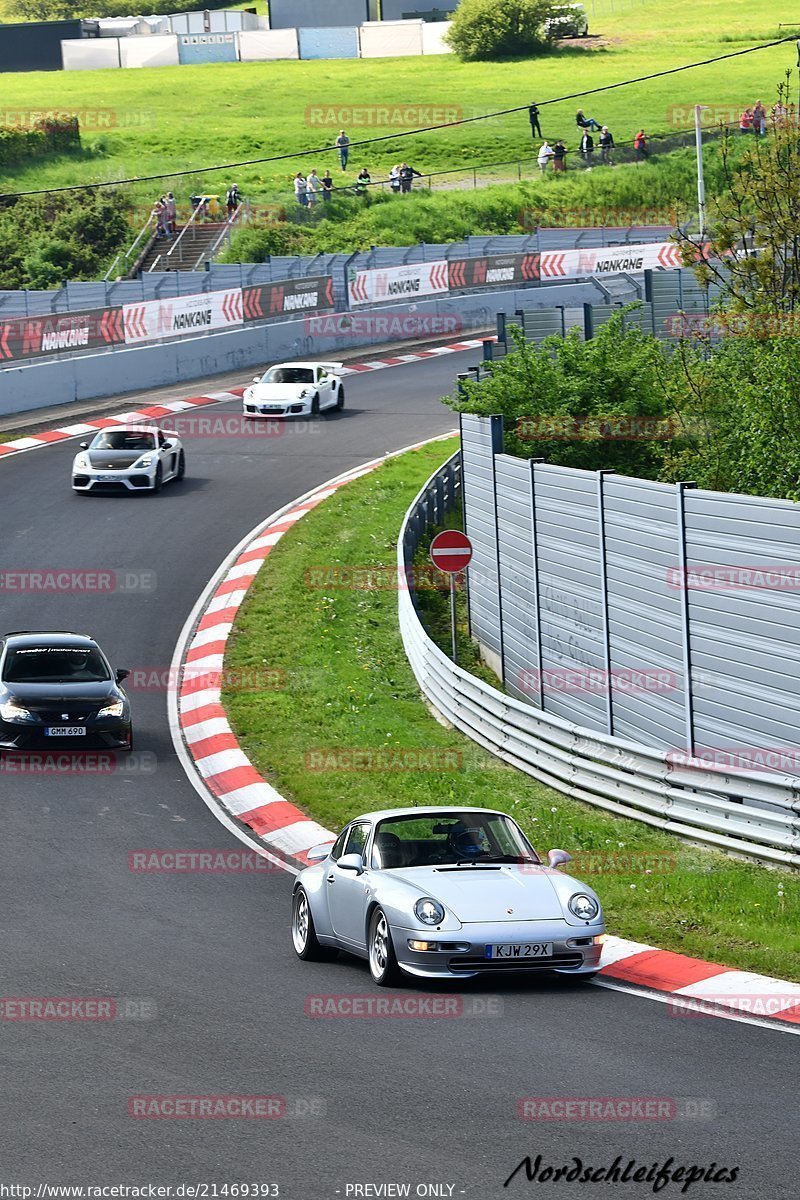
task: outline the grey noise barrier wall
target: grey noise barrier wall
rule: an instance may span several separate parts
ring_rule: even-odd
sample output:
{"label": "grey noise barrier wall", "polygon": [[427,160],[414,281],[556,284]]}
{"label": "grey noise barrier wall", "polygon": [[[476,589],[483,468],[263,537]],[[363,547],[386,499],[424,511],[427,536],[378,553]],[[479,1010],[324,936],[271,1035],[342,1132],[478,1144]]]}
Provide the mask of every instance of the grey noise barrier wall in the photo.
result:
{"label": "grey noise barrier wall", "polygon": [[38,408],[118,395],[138,389],[156,388],[264,365],[268,362],[336,354],[340,351],[401,340],[397,337],[388,338],[380,318],[442,318],[442,341],[454,341],[494,325],[499,308],[528,309],[599,301],[599,289],[589,281],[532,290],[519,290],[466,295],[370,309],[365,314],[353,314],[367,330],[361,333],[314,333],[315,327],[332,325],[348,314],[310,314],[299,320],[273,322],[142,347],[125,347],[0,370],[0,415],[28,412]]}

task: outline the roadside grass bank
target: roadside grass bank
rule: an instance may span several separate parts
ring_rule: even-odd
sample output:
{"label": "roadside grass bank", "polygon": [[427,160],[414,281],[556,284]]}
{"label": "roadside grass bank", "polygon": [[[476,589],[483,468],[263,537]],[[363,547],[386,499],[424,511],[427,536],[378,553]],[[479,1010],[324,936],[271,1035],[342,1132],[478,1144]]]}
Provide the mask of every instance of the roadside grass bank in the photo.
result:
{"label": "roadside grass bank", "polygon": [[[390,460],[378,470],[346,486],[302,519],[277,545],[258,574],[231,636],[225,665],[230,678],[244,681],[240,688],[227,687],[222,696],[231,724],[250,759],[280,792],[329,828],[336,829],[361,812],[380,807],[467,803],[501,809],[515,816],[542,855],[555,845],[567,849],[575,859],[568,870],[599,890],[610,929],[618,935],[740,968],[800,981],[800,881],[796,876],[695,847],[630,820],[611,816],[561,795],[509,767],[433,718],[421,697],[404,652],[397,625],[396,538],[403,515],[425,480],[458,445],[452,438]],[[255,691],[243,685],[269,668],[282,683],[273,690]],[[446,592],[430,591],[435,602],[430,621],[441,632]]]}

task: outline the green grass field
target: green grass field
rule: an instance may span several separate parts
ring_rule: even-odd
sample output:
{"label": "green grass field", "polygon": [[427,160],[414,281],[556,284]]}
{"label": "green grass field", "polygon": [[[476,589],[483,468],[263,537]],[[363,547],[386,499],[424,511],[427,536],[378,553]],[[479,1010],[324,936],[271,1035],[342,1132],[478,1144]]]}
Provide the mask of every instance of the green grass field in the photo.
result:
{"label": "green grass field", "polygon": [[[285,686],[266,692],[228,690],[223,698],[232,724],[252,761],[280,791],[329,828],[337,829],[359,813],[380,807],[467,803],[502,809],[517,818],[541,853],[560,845],[576,857],[572,872],[596,887],[604,903],[609,927],[615,934],[749,970],[800,980],[800,880],[788,873],[734,860],[568,798],[505,765],[460,734],[439,724],[429,713],[407,661],[398,630],[396,591],[316,585],[320,568],[342,572],[341,578],[390,578],[396,559],[396,536],[403,514],[424,481],[456,446],[441,442],[389,461],[376,472],[345,487],[303,519],[279,543],[260,572],[238,618],[225,662],[232,678],[268,667],[284,672]],[[387,752],[404,748],[461,755],[459,770],[378,770],[312,769],[332,759],[324,751],[347,749]]]}
{"label": "green grass field", "polygon": [[[541,59],[464,65],[451,56],[405,59],[230,64],[138,70],[4,75],[2,104],[7,114],[46,107],[100,115],[100,128],[84,121],[85,156],[10,168],[0,173],[1,190],[36,188],[143,175],[278,154],[291,156],[283,162],[236,169],[235,180],[253,200],[291,199],[289,178],[300,166],[336,167],[332,151],[301,160],[293,152],[331,145],[342,123],[353,140],[399,130],[397,125],[360,124],[346,117],[348,109],[391,105],[456,109],[468,116],[547,99],[703,59],[793,32],[777,29],[776,7],[761,0],[679,0],[667,7],[652,0],[612,13],[609,0],[598,0],[589,30],[599,38]],[[697,102],[713,105],[717,114],[734,113],[760,96],[771,103],[784,72],[797,62],[793,43],[685,73],[619,89],[596,98],[542,107],[544,133],[576,143],[574,113],[578,104],[610,126],[618,140],[629,140],[640,125],[657,134],[685,124],[690,107]],[[526,112],[400,140],[351,153],[354,174],[365,161],[377,176],[403,158],[425,171],[462,167],[467,163],[488,163],[530,154],[531,140]],[[220,172],[202,179],[209,190],[224,189],[232,173]],[[194,175],[170,184],[183,197],[202,181]],[[142,201],[168,184],[139,186],[136,193]]]}

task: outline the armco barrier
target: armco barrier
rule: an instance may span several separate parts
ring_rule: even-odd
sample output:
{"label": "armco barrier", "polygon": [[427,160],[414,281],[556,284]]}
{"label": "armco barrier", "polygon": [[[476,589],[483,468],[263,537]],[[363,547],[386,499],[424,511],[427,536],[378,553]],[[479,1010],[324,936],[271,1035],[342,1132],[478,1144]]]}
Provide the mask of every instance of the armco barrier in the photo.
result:
{"label": "armco barrier", "polygon": [[451,297],[374,309],[362,314],[309,314],[301,319],[258,324],[147,346],[122,346],[99,353],[83,353],[59,361],[33,362],[20,366],[7,365],[0,373],[0,415],[25,412],[47,406],[118,395],[128,391],[174,384],[288,359],[336,355],[338,351],[438,335],[451,341],[477,330],[487,330],[494,325],[498,303],[515,309],[562,303],[576,304],[598,299],[598,289],[590,283],[564,284],[547,290]]}
{"label": "armco barrier", "polygon": [[[800,779],[752,771],[720,773],[671,763],[667,752],[591,731],[509,696],[458,667],[428,637],[416,611],[413,591],[399,590],[399,623],[406,653],[423,694],[447,721],[500,759],[558,791],[608,811],[718,849],[747,854],[772,863],[800,867]],[[428,525],[439,523],[458,493],[459,457],[457,453],[427,481],[406,515],[398,539],[398,579],[410,578],[414,554]]]}

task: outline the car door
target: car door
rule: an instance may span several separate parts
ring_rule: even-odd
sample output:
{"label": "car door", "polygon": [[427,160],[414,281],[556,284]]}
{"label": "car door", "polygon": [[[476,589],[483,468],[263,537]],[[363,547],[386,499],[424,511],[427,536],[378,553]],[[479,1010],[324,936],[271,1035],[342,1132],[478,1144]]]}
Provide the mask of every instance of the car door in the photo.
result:
{"label": "car door", "polygon": [[177,460],[178,454],[176,444],[170,441],[166,436],[163,431],[159,430],[157,435],[158,445],[158,452],[159,458],[162,464],[164,477],[165,479],[177,472]]}
{"label": "car door", "polygon": [[[326,880],[326,892],[331,923],[337,938],[346,943],[364,948],[366,944],[366,907],[369,891],[369,870],[359,875],[352,871],[340,869],[337,862],[331,861]],[[370,829],[369,823],[361,821],[351,824],[341,856],[356,853],[364,855]]]}
{"label": "car door", "polygon": [[334,387],[335,379],[323,368],[317,368],[318,390],[320,401],[320,408],[323,409],[332,406],[335,402]]}

